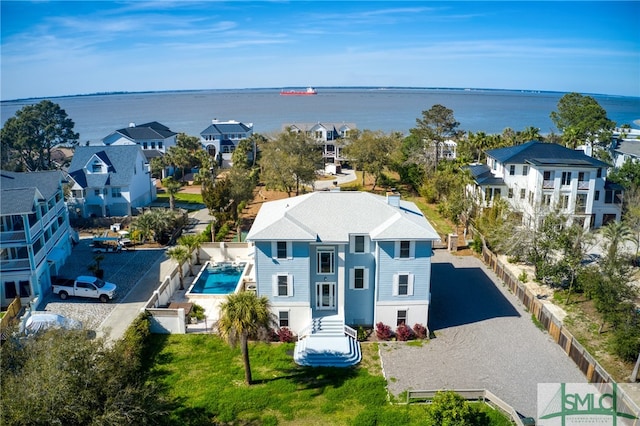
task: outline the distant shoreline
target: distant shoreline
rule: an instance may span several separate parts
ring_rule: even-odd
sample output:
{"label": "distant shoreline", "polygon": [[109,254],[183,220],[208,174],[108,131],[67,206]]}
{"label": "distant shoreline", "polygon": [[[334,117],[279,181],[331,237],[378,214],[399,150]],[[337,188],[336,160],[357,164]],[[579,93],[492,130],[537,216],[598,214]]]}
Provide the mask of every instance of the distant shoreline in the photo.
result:
{"label": "distant shoreline", "polygon": [[[21,98],[6,100],[1,100],[0,103],[31,102],[35,100],[75,98],[80,97],[88,97],[153,94],[188,93],[218,92],[221,93],[244,92],[273,92],[277,94],[284,89],[289,90],[298,88],[295,86],[288,87],[252,88],[216,89],[188,89],[166,90],[140,91],[123,91],[101,92],[82,94]],[[514,89],[476,88],[421,87],[404,86],[328,86],[326,87],[316,87],[319,93],[326,91],[364,90],[371,91],[429,91],[478,92],[515,93],[540,94],[565,94],[570,92],[546,90]],[[616,95],[593,93],[580,93],[583,95],[602,97],[627,98],[639,98],[638,96]]]}

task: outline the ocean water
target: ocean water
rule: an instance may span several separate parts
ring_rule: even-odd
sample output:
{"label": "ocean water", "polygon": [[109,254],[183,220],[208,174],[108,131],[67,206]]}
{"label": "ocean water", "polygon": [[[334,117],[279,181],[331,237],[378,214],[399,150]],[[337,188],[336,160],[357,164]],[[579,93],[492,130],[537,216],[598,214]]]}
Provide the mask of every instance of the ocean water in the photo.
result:
{"label": "ocean water", "polygon": [[[281,131],[285,123],[300,122],[343,122],[354,123],[358,129],[381,130],[385,132],[397,131],[407,134],[424,111],[439,103],[452,110],[461,130],[477,132],[498,133],[508,127],[518,131],[530,126],[537,127],[544,134],[557,131],[549,117],[550,113],[557,109],[557,103],[564,93],[493,90],[364,88],[319,88],[316,96],[279,96],[279,89],[215,90],[94,95],[51,98],[53,102],[58,103],[75,123],[75,130],[80,133],[80,142],[98,142],[115,130],[126,127],[131,123],[140,124],[151,121],[158,121],[176,132],[183,132],[195,136],[208,127],[212,119],[233,120],[254,124],[254,133],[269,134]],[[640,97],[592,95],[607,112],[609,118],[619,125],[628,124],[638,128],[634,121],[640,119]],[[24,105],[38,103],[41,99],[1,101],[0,118],[3,123]]]}

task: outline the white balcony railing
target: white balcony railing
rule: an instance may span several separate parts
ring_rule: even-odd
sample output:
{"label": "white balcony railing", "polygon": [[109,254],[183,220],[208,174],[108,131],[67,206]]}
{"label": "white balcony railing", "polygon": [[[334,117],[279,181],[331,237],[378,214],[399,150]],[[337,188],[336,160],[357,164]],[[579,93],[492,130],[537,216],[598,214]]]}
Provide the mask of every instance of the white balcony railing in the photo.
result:
{"label": "white balcony railing", "polygon": [[7,260],[0,260],[0,271],[5,272],[11,270],[30,270],[30,264],[29,259],[11,259]]}
{"label": "white balcony railing", "polygon": [[26,242],[26,234],[24,230],[20,230],[18,231],[12,231],[0,232],[0,242],[5,243]]}

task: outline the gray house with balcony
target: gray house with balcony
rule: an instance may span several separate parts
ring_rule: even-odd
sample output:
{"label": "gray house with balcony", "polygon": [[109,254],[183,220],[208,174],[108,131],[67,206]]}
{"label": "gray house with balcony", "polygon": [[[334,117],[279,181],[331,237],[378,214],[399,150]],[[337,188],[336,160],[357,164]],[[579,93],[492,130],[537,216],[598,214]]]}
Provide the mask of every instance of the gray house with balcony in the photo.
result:
{"label": "gray house with balcony", "polygon": [[61,171],[47,171],[23,173],[0,171],[0,296],[0,301],[3,309],[18,296],[23,304],[27,304],[37,297],[41,300],[43,296],[49,293],[51,284],[51,276],[58,275],[67,258],[71,252],[70,229],[63,189],[64,177]]}

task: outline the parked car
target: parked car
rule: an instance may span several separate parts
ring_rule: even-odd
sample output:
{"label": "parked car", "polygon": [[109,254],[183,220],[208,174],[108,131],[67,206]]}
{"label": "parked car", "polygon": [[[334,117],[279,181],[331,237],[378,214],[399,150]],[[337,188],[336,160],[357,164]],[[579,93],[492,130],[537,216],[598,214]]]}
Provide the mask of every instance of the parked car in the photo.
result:
{"label": "parked car", "polygon": [[82,329],[82,322],[57,314],[51,313],[32,313],[25,322],[23,332],[27,337],[42,331],[53,328],[72,330]]}
{"label": "parked car", "polygon": [[104,303],[115,298],[116,294],[117,286],[112,283],[106,282],[99,278],[90,276],[78,276],[75,280],[59,278],[54,279],[52,286],[53,293],[58,294],[61,299],[65,300],[70,296],[74,296],[90,298],[96,298]]}
{"label": "parked car", "polygon": [[94,237],[92,241],[92,248],[93,252],[100,253],[118,253],[122,251],[123,247],[120,238],[116,237]]}

